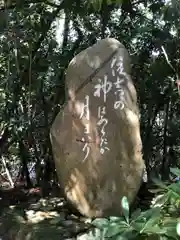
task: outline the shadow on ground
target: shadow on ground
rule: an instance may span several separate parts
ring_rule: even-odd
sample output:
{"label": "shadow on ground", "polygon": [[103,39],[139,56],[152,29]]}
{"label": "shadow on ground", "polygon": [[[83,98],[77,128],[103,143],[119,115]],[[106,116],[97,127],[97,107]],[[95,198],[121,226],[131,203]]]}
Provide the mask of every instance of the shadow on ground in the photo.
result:
{"label": "shadow on ground", "polygon": [[[91,239],[95,240],[93,231],[98,229],[92,229],[91,220],[83,217],[74,212],[71,206],[64,200],[63,196],[58,194],[62,191],[59,189],[49,189],[47,194],[43,194],[40,188],[23,189],[25,188],[17,188],[5,190],[0,190],[0,240],[52,240],[68,240],[72,239],[83,240],[87,240]],[[139,199],[134,206],[135,208],[139,207],[142,209],[148,209],[154,194],[150,194],[145,183],[141,188],[138,194]],[[95,238],[99,240],[99,237]]]}
{"label": "shadow on ground", "polygon": [[77,239],[83,235],[90,228],[89,219],[74,215],[68,209],[66,201],[62,197],[56,196],[49,196],[42,198],[40,192],[40,190],[36,188],[27,191],[23,190],[19,190],[6,191],[1,193],[0,208],[0,239],[5,240],[44,240]]}

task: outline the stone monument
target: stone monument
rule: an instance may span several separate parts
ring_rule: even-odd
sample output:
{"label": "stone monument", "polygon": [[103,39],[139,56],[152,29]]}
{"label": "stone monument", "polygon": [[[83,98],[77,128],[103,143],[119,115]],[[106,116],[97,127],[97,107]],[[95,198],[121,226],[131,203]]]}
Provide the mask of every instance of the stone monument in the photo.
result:
{"label": "stone monument", "polygon": [[127,197],[130,203],[132,203],[139,189],[142,179],[144,168],[144,162],[142,156],[142,146],[140,134],[139,116],[136,91],[130,76],[130,60],[129,55],[125,47],[118,40],[111,38],[107,38],[97,42],[97,43],[83,51],[73,58],[68,67],[66,74],[66,79],[67,101],[55,119],[50,132],[52,146],[56,169],[60,184],[69,202],[82,214],[88,217],[102,217],[121,214],[121,200],[123,196]]}

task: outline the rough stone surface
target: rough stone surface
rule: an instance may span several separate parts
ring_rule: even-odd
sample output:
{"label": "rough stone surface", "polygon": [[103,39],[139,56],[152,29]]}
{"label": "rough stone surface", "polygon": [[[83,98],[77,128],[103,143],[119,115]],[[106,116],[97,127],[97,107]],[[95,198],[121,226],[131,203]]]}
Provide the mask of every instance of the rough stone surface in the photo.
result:
{"label": "rough stone surface", "polygon": [[61,186],[68,200],[84,215],[88,217],[98,217],[121,214],[121,197],[126,196],[131,204],[134,199],[141,184],[144,167],[144,163],[141,152],[142,148],[140,133],[139,116],[136,91],[130,76],[130,62],[128,53],[124,46],[118,41],[112,38],[108,38],[100,41],[80,53],[71,61],[67,70],[66,77],[67,93],[69,100],[57,116],[52,126],[50,135],[57,172]]}

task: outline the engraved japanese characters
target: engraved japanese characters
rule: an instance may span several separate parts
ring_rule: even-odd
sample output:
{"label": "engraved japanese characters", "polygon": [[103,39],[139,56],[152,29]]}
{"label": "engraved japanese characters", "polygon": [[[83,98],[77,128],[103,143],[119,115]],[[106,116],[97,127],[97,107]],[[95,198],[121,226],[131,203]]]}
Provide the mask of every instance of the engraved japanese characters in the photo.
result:
{"label": "engraved japanese characters", "polygon": [[50,135],[55,163],[57,172],[62,189],[63,188],[67,198],[81,213],[89,217],[105,216],[110,215],[117,215],[121,214],[120,203],[122,197],[126,195],[130,203],[133,201],[140,186],[144,167],[144,163],[141,152],[142,148],[139,123],[139,117],[136,92],[130,76],[130,62],[128,53],[124,46],[116,40],[111,38],[107,38],[97,42],[96,44],[81,52],[70,63],[66,75],[67,94],[69,99],[65,104],[63,108],[57,116],[52,126]]}
{"label": "engraved japanese characters", "polygon": [[[121,56],[118,59],[114,56],[111,62],[112,75],[109,79],[107,75],[104,75],[102,79],[98,78],[98,82],[94,87],[94,97],[100,98],[102,94],[102,96],[104,101],[104,105],[102,106],[98,106],[97,113],[98,118],[97,125],[100,129],[101,136],[99,146],[100,144],[100,153],[103,154],[108,150],[109,151],[108,145],[108,141],[106,135],[106,126],[108,123],[108,118],[106,115],[106,104],[108,93],[113,90],[115,96],[115,100],[113,106],[115,110],[119,108],[121,111],[124,107],[124,92],[122,86],[123,81],[124,83],[124,79],[119,77],[123,75],[125,76],[127,74],[124,72],[123,65],[123,60]],[[85,95],[85,103],[80,118],[82,118],[85,110],[86,112],[86,118],[88,121],[90,120],[89,115],[89,95]],[[88,157],[90,152],[90,148],[88,145],[88,141],[85,141],[85,138],[83,136],[82,141],[86,143],[84,145],[82,151],[85,152],[85,157],[83,161]],[[89,134],[89,124],[86,124],[85,130],[85,134]],[[110,81],[113,79],[112,77],[116,77],[116,81],[114,82]],[[88,136],[88,140],[92,140],[89,135]]]}

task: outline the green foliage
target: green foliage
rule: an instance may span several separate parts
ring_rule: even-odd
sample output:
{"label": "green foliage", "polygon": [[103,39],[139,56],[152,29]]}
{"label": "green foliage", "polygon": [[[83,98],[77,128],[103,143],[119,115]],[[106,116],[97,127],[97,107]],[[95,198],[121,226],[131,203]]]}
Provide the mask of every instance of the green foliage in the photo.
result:
{"label": "green foliage", "polygon": [[128,201],[126,197],[123,197],[121,203],[122,210],[127,223],[129,223],[129,206]]}
{"label": "green foliage", "polygon": [[[32,166],[39,183],[46,179],[53,179],[54,169],[49,138],[49,130],[53,121],[65,99],[65,75],[68,64],[75,55],[100,39],[106,37],[114,37],[125,45],[131,55],[132,69],[132,77],[135,84],[140,108],[141,124],[141,133],[143,145],[143,154],[148,172],[148,176],[160,174],[164,179],[168,180],[170,167],[180,166],[180,115],[179,111],[180,105],[180,100],[176,84],[180,70],[179,64],[180,54],[179,46],[180,42],[178,34],[180,28],[179,1],[168,2],[163,0],[155,1],[104,0],[78,1],[67,0],[64,1],[13,1],[11,6],[0,6],[1,21],[0,26],[0,142],[1,154],[5,159],[10,172],[15,181],[15,169],[28,179],[27,165]],[[6,175],[2,162],[0,162],[1,174]],[[57,37],[56,26],[63,30]],[[65,22],[60,22],[58,27],[57,20],[65,19]]]}
{"label": "green foliage", "polygon": [[[180,98],[176,82],[180,75],[180,47],[179,31],[180,27],[180,5],[179,1],[150,0],[146,1],[126,0],[82,0],[44,1],[14,1],[5,7],[1,3],[0,10],[0,134],[0,157],[6,161],[6,168],[0,160],[0,174],[6,177],[8,168],[14,182],[18,173],[28,181],[32,167],[38,184],[55,179],[49,136],[49,130],[54,119],[65,99],[65,85],[64,81],[67,67],[72,58],[82,50],[88,47],[103,37],[114,37],[125,45],[131,55],[132,69],[132,77],[135,84],[140,108],[141,124],[141,133],[143,145],[143,154],[149,176],[153,175],[163,177],[164,181],[154,180],[158,188],[151,190],[157,193],[150,210],[143,212],[139,209],[130,214],[129,207],[126,197],[123,198],[121,204],[123,217],[111,217],[107,219],[96,219],[93,224],[97,226],[89,235],[89,239],[101,239],[105,236],[110,239],[178,239],[180,234],[179,212],[180,206],[180,183],[169,183],[169,174],[180,176],[180,171],[173,168],[180,165]],[[56,28],[57,20],[65,18],[65,22],[59,23],[62,33],[57,36]],[[42,233],[43,238],[44,231],[44,227]]]}
{"label": "green foliage", "polygon": [[[101,235],[101,239],[123,239],[121,240],[136,239],[179,239],[180,234],[179,231],[180,217],[179,219],[180,199],[180,182],[165,185],[160,181],[156,181],[159,190],[162,194],[160,202],[158,196],[156,196],[150,209],[145,211],[141,211],[140,209],[137,209],[129,215],[129,206],[126,197],[123,197],[121,203],[123,215],[122,217],[118,217],[102,218],[96,219],[91,223],[100,230],[100,232],[98,231],[94,232],[94,239],[97,239],[96,233]],[[171,169],[171,172],[179,176],[180,171],[177,169]],[[161,201],[163,197],[164,201]],[[171,211],[168,210],[171,209]]]}
{"label": "green foliage", "polygon": [[[170,183],[172,184],[167,183],[165,184],[160,181],[154,180],[154,181],[158,187],[157,189],[161,194],[158,198],[157,197],[153,203],[153,207],[154,206],[160,205],[162,209],[166,214],[170,214],[174,216],[178,217],[180,212],[180,182],[178,181],[175,183]],[[176,176],[180,176],[180,171],[179,169],[171,168],[170,171]]]}

